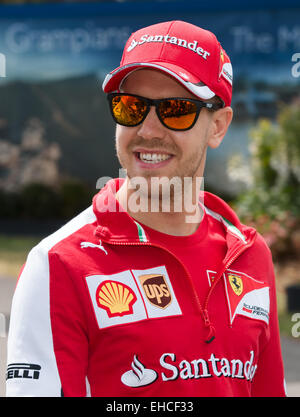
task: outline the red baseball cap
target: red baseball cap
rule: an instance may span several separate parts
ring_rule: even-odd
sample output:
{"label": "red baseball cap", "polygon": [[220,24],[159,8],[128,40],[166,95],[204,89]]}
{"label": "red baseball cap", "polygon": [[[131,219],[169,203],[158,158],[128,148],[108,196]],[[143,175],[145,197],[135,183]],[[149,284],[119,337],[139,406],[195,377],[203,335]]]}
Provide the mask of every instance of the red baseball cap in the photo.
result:
{"label": "red baseball cap", "polygon": [[125,77],[134,70],[144,68],[150,68],[160,70],[172,76],[188,90],[198,97],[204,100],[212,98],[216,95],[221,98],[226,106],[231,105],[232,89],[232,67],[228,56],[213,33],[189,23],[181,21],[170,21],[156,24],[143,28],[133,33],[126,43],[121,61],[120,66],[108,74],[103,83],[103,92],[108,93],[114,91],[118,91]]}

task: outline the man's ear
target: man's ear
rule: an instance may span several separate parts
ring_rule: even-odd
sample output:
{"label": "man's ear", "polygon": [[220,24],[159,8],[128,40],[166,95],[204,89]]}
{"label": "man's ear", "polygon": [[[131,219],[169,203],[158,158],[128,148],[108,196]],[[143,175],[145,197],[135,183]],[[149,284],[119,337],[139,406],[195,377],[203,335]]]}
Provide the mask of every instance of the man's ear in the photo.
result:
{"label": "man's ear", "polygon": [[217,148],[221,143],[225,135],[232,120],[233,115],[233,111],[231,107],[228,106],[218,110],[213,113],[212,118],[212,122],[209,140],[208,141],[208,146],[212,148]]}

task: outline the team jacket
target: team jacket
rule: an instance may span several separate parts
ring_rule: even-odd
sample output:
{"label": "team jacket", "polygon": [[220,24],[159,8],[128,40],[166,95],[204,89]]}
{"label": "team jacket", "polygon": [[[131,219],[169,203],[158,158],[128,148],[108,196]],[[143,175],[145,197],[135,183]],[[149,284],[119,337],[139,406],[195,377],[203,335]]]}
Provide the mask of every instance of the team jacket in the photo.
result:
{"label": "team jacket", "polygon": [[285,396],[283,366],[280,347],[273,268],[270,252],[260,235],[253,229],[242,225],[230,207],[219,198],[206,192],[204,202],[206,214],[218,220],[226,232],[227,252],[213,278],[202,305],[185,265],[167,248],[150,241],[144,229],[125,212],[116,211],[117,203],[113,195],[121,180],[112,180],[93,198],[93,205],[32,249],[20,274],[13,299],[8,343],[7,396],[149,396],[153,397],[246,396]]}

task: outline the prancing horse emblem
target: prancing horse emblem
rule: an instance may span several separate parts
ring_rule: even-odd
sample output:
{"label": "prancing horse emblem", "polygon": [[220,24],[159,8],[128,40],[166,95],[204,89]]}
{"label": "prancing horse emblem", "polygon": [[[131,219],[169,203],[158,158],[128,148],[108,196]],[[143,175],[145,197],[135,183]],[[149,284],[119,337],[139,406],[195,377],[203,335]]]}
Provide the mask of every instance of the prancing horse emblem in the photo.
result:
{"label": "prancing horse emblem", "polygon": [[241,295],[243,291],[243,283],[242,279],[238,276],[233,274],[229,274],[228,277],[231,287],[236,295]]}

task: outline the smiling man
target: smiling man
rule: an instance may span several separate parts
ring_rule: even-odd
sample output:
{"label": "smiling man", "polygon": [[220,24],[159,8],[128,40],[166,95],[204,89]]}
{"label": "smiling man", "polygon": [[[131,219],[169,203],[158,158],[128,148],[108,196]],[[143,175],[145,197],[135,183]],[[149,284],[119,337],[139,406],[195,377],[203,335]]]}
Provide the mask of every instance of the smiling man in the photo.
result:
{"label": "smiling man", "polygon": [[[218,197],[202,191],[200,186],[204,171],[207,149],[219,147],[231,122],[232,69],[229,57],[211,32],[182,21],[171,21],[143,28],[132,34],[125,46],[120,66],[109,74],[103,84],[113,118],[116,123],[116,150],[121,165],[126,171],[126,179],[113,179],[93,198],[93,205],[43,241],[32,250],[21,273],[13,300],[8,347],[7,394],[41,396],[146,396],[150,397],[251,396],[285,396],[284,377],[279,337],[274,274],[270,251],[261,237],[255,230],[242,224],[229,206]],[[164,202],[169,199],[169,210],[164,210]],[[192,202],[192,210],[185,205],[187,199]],[[179,200],[181,209],[173,207]]]}
{"label": "smiling man", "polygon": [[[197,228],[201,218],[201,212],[199,204],[194,205],[194,222],[185,222],[186,216],[192,213],[186,213],[184,200],[195,202],[199,200],[200,187],[196,180],[203,177],[207,147],[215,148],[221,143],[232,117],[232,109],[228,107],[220,108],[220,105],[202,101],[188,90],[169,74],[155,69],[138,69],[129,74],[122,84],[121,89],[122,93],[114,93],[110,98],[111,108],[116,121],[122,116],[121,124],[117,124],[116,135],[116,142],[117,154],[122,167],[126,169],[128,178],[117,194],[120,203],[128,208],[128,212],[133,215],[128,201],[135,190],[132,184],[132,180],[140,177],[147,179],[147,187],[138,194],[150,200],[162,199],[164,189],[164,196],[170,198],[170,211],[175,203],[181,200],[177,206],[183,209],[171,212],[161,210],[155,211],[151,210],[151,203],[145,205],[149,210],[134,213],[135,218],[157,230],[176,235],[184,235],[193,233]],[[140,103],[144,106],[140,113],[137,126],[126,126],[126,120],[122,115],[128,105],[129,111],[133,112]],[[209,104],[220,110],[203,109],[202,104]],[[156,107],[146,103],[146,99],[156,100]],[[156,178],[160,180],[161,190],[154,187]],[[116,106],[124,105],[122,111],[117,114]],[[126,117],[132,117],[126,113]]]}

